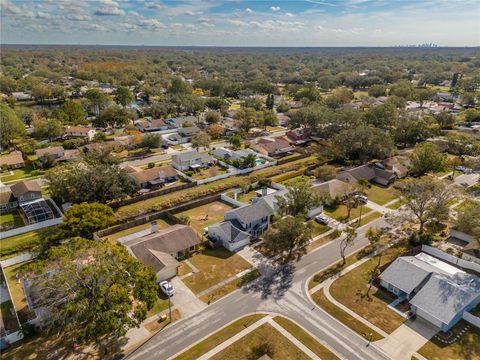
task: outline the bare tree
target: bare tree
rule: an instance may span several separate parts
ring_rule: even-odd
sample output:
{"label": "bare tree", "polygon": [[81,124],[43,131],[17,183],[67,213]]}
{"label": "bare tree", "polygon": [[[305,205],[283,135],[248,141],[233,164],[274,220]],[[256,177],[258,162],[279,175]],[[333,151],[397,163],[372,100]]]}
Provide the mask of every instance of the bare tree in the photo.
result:
{"label": "bare tree", "polygon": [[346,227],[345,232],[346,236],[341,240],[340,245],[340,254],[342,258],[342,265],[346,265],[346,256],[345,258],[346,249],[350,246],[352,246],[357,236],[356,230],[355,229],[351,227]]}

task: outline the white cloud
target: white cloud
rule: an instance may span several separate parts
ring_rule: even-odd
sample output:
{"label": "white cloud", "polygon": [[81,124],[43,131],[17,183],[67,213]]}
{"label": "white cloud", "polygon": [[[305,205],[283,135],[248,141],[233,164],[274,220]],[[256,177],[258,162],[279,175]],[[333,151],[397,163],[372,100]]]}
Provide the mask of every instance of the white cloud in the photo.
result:
{"label": "white cloud", "polygon": [[245,12],[249,13],[253,13],[253,10],[247,7],[245,10]]}
{"label": "white cloud", "polygon": [[281,8],[278,6],[271,6],[270,9],[271,10],[274,12],[280,11]]}
{"label": "white cloud", "polygon": [[53,17],[48,13],[47,13],[39,11],[39,13],[38,11],[36,17],[40,19],[50,19]]}
{"label": "white cloud", "polygon": [[125,11],[120,8],[118,4],[115,1],[111,0],[101,0],[101,2],[102,6],[96,10],[94,14],[100,16],[121,16],[125,15]]}
{"label": "white cloud", "polygon": [[145,5],[146,8],[153,9],[161,9],[165,6],[160,3],[154,2],[146,2]]}
{"label": "white cloud", "polygon": [[156,30],[163,29],[166,27],[163,23],[156,19],[144,19],[139,22],[139,26],[153,30]]}
{"label": "white cloud", "polygon": [[293,17],[294,15],[292,13],[288,12],[284,14],[288,17]]}
{"label": "white cloud", "polygon": [[238,26],[245,27],[243,26],[248,26],[248,23],[241,20],[231,19],[227,19],[227,22],[233,25]]}
{"label": "white cloud", "polygon": [[90,16],[84,15],[68,15],[67,18],[68,20],[75,21],[88,21],[92,19]]}

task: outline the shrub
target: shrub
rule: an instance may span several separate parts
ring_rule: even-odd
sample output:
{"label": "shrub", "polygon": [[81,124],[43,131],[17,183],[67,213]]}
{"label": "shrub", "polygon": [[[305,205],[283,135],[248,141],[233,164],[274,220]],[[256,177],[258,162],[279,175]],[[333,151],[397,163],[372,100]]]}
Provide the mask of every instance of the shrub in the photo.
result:
{"label": "shrub", "polygon": [[410,245],[415,247],[418,246],[425,245],[429,245],[432,243],[433,239],[432,235],[428,234],[422,234],[414,233],[410,235],[408,240]]}
{"label": "shrub", "polygon": [[147,164],[149,165],[147,165],[149,169],[154,168],[155,167],[155,163],[151,162],[149,163]]}

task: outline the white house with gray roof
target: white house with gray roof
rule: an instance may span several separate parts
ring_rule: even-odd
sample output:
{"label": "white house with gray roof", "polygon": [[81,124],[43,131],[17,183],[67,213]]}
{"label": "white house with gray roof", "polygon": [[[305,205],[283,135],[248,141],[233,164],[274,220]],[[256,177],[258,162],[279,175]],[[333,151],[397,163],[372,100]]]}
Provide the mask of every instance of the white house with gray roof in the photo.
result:
{"label": "white house with gray roof", "polygon": [[480,280],[478,276],[466,273],[454,266],[422,252],[415,256],[406,256],[397,258],[380,276],[380,285],[393,293],[401,300],[409,300],[412,313],[423,318],[443,331],[447,331],[455,325],[469,311],[476,307],[480,302]]}
{"label": "white house with gray roof", "polygon": [[205,153],[200,153],[194,150],[190,151],[172,155],[172,166],[176,169],[182,171],[190,169],[196,169],[208,166],[214,163],[215,161],[211,156]]}

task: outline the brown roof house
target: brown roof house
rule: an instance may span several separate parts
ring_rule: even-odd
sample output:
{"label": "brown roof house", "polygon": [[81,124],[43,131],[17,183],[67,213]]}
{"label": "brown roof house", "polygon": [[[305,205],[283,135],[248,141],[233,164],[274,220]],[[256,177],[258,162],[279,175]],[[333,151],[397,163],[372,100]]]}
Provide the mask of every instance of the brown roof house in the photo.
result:
{"label": "brown roof house", "polygon": [[22,202],[27,202],[38,199],[42,197],[41,189],[37,182],[28,180],[22,181],[15,184],[10,187],[10,189],[13,195],[17,199],[19,204],[24,203]]}
{"label": "brown roof house", "polygon": [[20,151],[14,151],[7,155],[5,155],[0,157],[0,167],[5,167],[9,169],[16,169],[25,167],[25,163],[23,159],[22,154]]}
{"label": "brown roof house", "polygon": [[404,178],[408,175],[411,164],[410,165],[410,160],[405,156],[394,156],[383,161],[382,164],[384,165],[385,169],[390,170],[394,172],[397,178]]}
{"label": "brown roof house", "polygon": [[172,166],[168,166],[156,167],[148,169],[141,169],[131,166],[124,169],[133,181],[138,188],[149,189],[162,186],[168,183],[175,182],[178,178],[178,173]]}
{"label": "brown roof house", "polygon": [[79,149],[72,149],[66,150],[61,146],[52,146],[54,147],[49,147],[41,149],[37,149],[35,152],[38,159],[43,163],[44,163],[50,158],[58,162],[73,161],[80,159],[81,155]]}
{"label": "brown roof house", "polygon": [[135,125],[141,132],[145,132],[158,131],[166,130],[170,127],[165,123],[163,119],[147,119],[146,117],[146,119],[136,122]]}
{"label": "brown roof house", "polygon": [[12,193],[9,187],[5,186],[1,186],[3,187],[0,187],[0,211],[5,212],[16,209],[18,206],[18,202],[14,195]]}
{"label": "brown roof house", "polygon": [[310,131],[309,129],[305,129],[297,128],[299,129],[295,129],[287,131],[286,134],[291,143],[297,146],[299,145],[303,145],[309,142],[310,140]]}
{"label": "brown roof house", "polygon": [[340,172],[337,176],[337,179],[353,184],[356,184],[359,180],[364,179],[377,184],[385,186],[389,186],[391,184],[396,181],[396,176],[394,172],[390,170],[385,169],[383,165],[378,163],[372,164],[364,165]]}
{"label": "brown roof house", "polygon": [[272,156],[279,155],[283,155],[288,153],[294,150],[294,146],[291,145],[289,139],[283,136],[282,137],[268,138],[260,138],[257,143],[252,145],[251,148],[264,155]]}
{"label": "brown roof house", "polygon": [[312,189],[316,191],[319,195],[328,197],[332,199],[338,198],[340,200],[344,200],[354,194],[355,192],[354,188],[350,185],[338,179],[334,179],[312,186]]}
{"label": "brown roof house", "polygon": [[197,250],[197,246],[201,244],[201,240],[197,234],[190,226],[178,224],[170,227],[166,229],[158,230],[156,222],[152,222],[152,232],[148,235],[135,239],[130,240],[124,243],[130,253],[146,265],[152,266],[157,276],[157,282],[169,279],[177,275],[177,269],[181,264],[176,260],[182,257]]}

